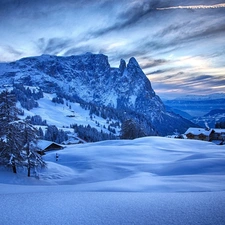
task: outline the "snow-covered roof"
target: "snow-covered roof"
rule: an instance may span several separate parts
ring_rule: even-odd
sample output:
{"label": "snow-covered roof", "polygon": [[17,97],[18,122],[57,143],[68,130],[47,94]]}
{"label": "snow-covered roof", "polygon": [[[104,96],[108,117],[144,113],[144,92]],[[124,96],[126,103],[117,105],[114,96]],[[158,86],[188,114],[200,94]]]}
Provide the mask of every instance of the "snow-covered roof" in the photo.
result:
{"label": "snow-covered roof", "polygon": [[217,133],[225,133],[225,129],[212,129]]}
{"label": "snow-covered roof", "polygon": [[225,135],[225,129],[213,129],[215,128],[211,129],[208,130],[204,128],[194,128],[192,127],[188,129],[185,133],[185,135],[186,135],[190,133],[194,135],[198,135],[203,134],[207,136],[209,136],[213,130],[214,131],[216,132],[214,133],[220,133],[220,134],[224,133]]}
{"label": "snow-covered roof", "polygon": [[43,140],[38,140],[37,147],[38,145],[38,148],[42,149],[40,150],[45,150],[47,148],[52,144],[58,145],[59,147],[63,147],[59,144],[51,141]]}
{"label": "snow-covered roof", "polygon": [[185,135],[189,134],[190,133],[194,135],[198,135],[203,134],[206,136],[209,136],[213,130],[211,129],[207,130],[209,129],[201,128],[194,128],[192,127],[188,129],[185,133]]}

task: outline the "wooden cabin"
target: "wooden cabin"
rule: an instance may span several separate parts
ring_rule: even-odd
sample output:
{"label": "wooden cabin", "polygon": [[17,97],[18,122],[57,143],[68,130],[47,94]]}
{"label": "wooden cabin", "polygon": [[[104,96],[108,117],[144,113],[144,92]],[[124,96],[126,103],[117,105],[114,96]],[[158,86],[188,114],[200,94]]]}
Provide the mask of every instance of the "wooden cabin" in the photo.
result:
{"label": "wooden cabin", "polygon": [[185,133],[186,137],[189,139],[201,140],[214,142],[215,143],[219,145],[224,144],[225,140],[225,129],[216,129],[194,128],[189,128]]}
{"label": "wooden cabin", "polygon": [[185,135],[186,135],[188,139],[193,139],[198,140],[211,141],[213,137],[214,130],[213,129],[197,128],[192,128],[192,127],[188,129],[185,133]]}
{"label": "wooden cabin", "polygon": [[37,146],[39,149],[37,152],[42,155],[46,152],[48,151],[55,150],[60,150],[64,148],[63,146],[57,143],[51,141],[43,140],[39,140],[37,144]]}

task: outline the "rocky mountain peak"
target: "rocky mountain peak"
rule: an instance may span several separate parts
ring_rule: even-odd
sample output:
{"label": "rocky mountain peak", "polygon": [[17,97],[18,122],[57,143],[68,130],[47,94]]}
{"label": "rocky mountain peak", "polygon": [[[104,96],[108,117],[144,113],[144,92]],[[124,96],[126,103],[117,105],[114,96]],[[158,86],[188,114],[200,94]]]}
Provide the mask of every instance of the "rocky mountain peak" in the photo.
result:
{"label": "rocky mountain peak", "polygon": [[126,62],[123,58],[122,60],[121,58],[119,68],[121,72],[122,74],[126,68]]}
{"label": "rocky mountain peak", "polygon": [[133,56],[132,59],[131,57],[127,65],[127,70],[130,75],[130,76],[143,79],[147,79],[146,75],[144,73],[139,65],[137,61]]}
{"label": "rocky mountain peak", "polygon": [[140,67],[137,61],[134,57],[132,57],[129,59],[128,66],[133,67],[135,67],[140,68]]}
{"label": "rocky mountain peak", "polygon": [[[151,86],[151,83],[142,70],[137,61],[134,57],[130,58],[128,64],[121,58],[119,68],[111,68],[108,61],[108,56],[101,54],[97,54],[87,53],[82,55],[77,55],[66,57],[62,57],[45,55],[36,57],[25,58],[9,64],[0,67],[0,77],[1,75],[0,85],[19,83],[26,85],[40,87],[44,92],[57,93],[62,93],[72,97],[76,96],[76,99],[80,99],[86,102],[90,102],[94,104],[108,107],[112,107],[120,111],[132,111],[142,115],[158,129],[160,134],[167,133],[168,130],[172,132],[180,126],[178,121],[183,120],[175,115],[171,115],[167,113],[161,99],[155,93]],[[187,123],[183,121],[184,125]],[[167,124],[165,125],[165,120]]]}

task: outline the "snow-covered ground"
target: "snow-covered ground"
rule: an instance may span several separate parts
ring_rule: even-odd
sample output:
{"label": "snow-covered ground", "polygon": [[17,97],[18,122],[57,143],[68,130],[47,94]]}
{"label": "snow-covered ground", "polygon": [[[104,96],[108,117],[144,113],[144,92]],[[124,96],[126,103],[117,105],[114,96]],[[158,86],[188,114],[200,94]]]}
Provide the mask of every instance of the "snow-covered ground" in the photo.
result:
{"label": "snow-covered ground", "polygon": [[210,193],[138,193],[116,192],[112,193],[100,192],[71,192],[63,191],[59,188],[59,192],[33,193],[7,194],[1,195],[1,201],[0,208],[1,212],[0,223],[4,225],[22,224],[61,225],[142,225],[219,225],[224,225],[225,219],[224,208],[225,210],[224,192]]}
{"label": "snow-covered ground", "polygon": [[[64,104],[58,104],[52,102],[52,98],[57,96],[54,94],[44,93],[44,98],[37,100],[39,107],[34,108],[29,111],[21,107],[20,103],[17,104],[17,107],[22,109],[24,112],[24,116],[21,116],[21,118],[25,118],[28,116],[33,116],[37,115],[41,116],[43,120],[46,120],[48,125],[54,125],[61,129],[66,130],[69,126],[74,124],[86,126],[89,125],[94,128],[95,128],[99,131],[103,130],[102,131],[106,133],[110,133],[108,129],[106,129],[109,125],[107,120],[97,116],[95,114],[91,120],[90,116],[90,110],[86,110],[81,107],[79,103],[74,103],[64,100]],[[119,128],[115,128],[116,132],[119,133]],[[113,120],[109,122],[117,122]]]}
{"label": "snow-covered ground", "polygon": [[48,168],[39,171],[39,179],[33,177],[27,178],[23,172],[15,175],[8,171],[1,169],[0,184],[0,196],[1,200],[0,209],[0,224],[125,224],[158,224],[225,224],[225,146],[218,146],[208,142],[189,140],[181,140],[158,137],[149,137],[133,140],[108,141],[79,145],[68,146],[64,149],[56,152],[59,154],[59,162],[55,160],[56,151],[48,152],[44,157],[48,164]]}

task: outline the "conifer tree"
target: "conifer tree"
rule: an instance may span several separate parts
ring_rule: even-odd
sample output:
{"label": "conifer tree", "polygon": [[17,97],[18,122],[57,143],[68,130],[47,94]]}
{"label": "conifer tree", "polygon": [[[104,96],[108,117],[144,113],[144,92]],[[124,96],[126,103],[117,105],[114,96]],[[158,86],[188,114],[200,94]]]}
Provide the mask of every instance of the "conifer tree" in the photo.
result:
{"label": "conifer tree", "polygon": [[38,131],[35,127],[28,123],[30,121],[21,122],[23,123],[24,142],[24,152],[23,154],[24,164],[27,168],[27,174],[29,178],[31,174],[31,169],[34,169],[35,173],[38,166],[45,167],[46,165],[44,161],[43,161],[41,156],[37,153],[38,149],[37,144],[38,138],[38,134],[37,136]]}
{"label": "conifer tree", "polygon": [[23,146],[23,137],[21,128],[20,124],[15,121],[14,122],[10,122],[7,127],[5,137],[5,142],[3,150],[1,156],[2,159],[5,164],[11,166],[12,168],[13,173],[17,173],[17,168],[18,166],[22,166],[23,162],[23,159],[21,154]]}
{"label": "conifer tree", "polygon": [[124,121],[121,128],[121,139],[134,139],[139,137],[143,137],[146,136],[146,135],[143,130],[140,126],[140,125],[135,122],[135,121],[131,119],[127,119],[129,120]]}
{"label": "conifer tree", "polygon": [[16,100],[15,96],[7,91],[3,91],[0,95],[0,129],[1,127],[0,134],[0,164],[8,166],[11,166],[13,173],[17,173],[17,168],[18,166],[22,167],[26,166],[28,170],[28,177],[30,174],[31,168],[35,168],[40,165],[44,166],[45,164],[41,157],[37,152],[36,142],[37,138],[36,129],[26,121],[20,120],[17,116],[20,110],[16,106]]}
{"label": "conifer tree", "polygon": [[17,114],[18,116],[19,110],[16,106],[16,99],[15,95],[12,94],[6,90],[1,93],[0,94],[0,131],[0,135],[4,134],[6,130],[9,123],[18,119]]}
{"label": "conifer tree", "polygon": [[0,108],[0,135],[3,141],[2,142],[0,152],[1,163],[5,165],[9,165],[11,166],[14,173],[18,173],[17,172],[16,166],[21,164],[22,160],[20,153],[21,148],[22,148],[21,136],[21,132],[20,128],[16,122],[18,119],[17,115],[19,111],[16,106],[16,100],[15,95],[14,95],[7,91],[3,91],[0,95],[0,103],[1,101]]}

